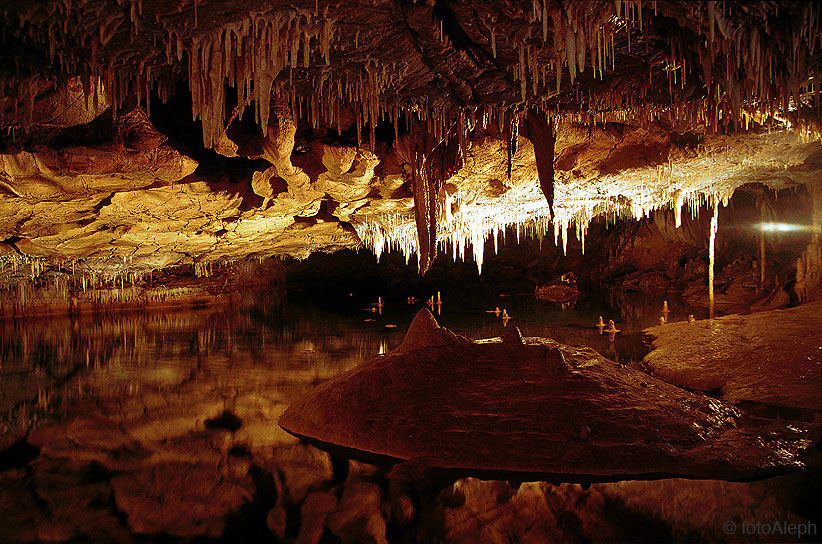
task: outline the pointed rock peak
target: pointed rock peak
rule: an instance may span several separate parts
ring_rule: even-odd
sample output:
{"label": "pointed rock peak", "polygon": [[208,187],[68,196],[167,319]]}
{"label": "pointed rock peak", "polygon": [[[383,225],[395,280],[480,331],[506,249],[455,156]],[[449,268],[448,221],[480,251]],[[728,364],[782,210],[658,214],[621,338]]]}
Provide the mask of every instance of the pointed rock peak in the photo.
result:
{"label": "pointed rock peak", "polygon": [[521,332],[517,327],[513,325],[506,327],[505,333],[502,340],[504,345],[511,346],[520,346],[524,345]]}
{"label": "pointed rock peak", "polygon": [[398,349],[406,351],[444,345],[448,343],[452,335],[448,334],[450,332],[438,325],[432,313],[427,309],[421,309],[415,317],[410,326],[402,343]]}
{"label": "pointed rock peak", "polygon": [[407,343],[410,339],[429,335],[441,328],[433,315],[427,308],[423,308],[417,313],[409,327],[404,340],[403,344]]}
{"label": "pointed rock peak", "polygon": [[418,329],[421,330],[435,330],[441,328],[437,322],[431,311],[426,308],[422,308],[417,314],[413,320],[409,328],[408,333]]}

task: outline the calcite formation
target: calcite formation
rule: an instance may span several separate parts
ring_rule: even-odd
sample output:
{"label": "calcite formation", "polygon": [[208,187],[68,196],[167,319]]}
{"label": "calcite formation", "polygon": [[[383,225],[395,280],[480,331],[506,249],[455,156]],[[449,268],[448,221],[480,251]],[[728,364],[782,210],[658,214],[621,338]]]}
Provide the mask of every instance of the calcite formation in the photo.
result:
{"label": "calcite formation", "polygon": [[786,408],[800,408],[811,414],[822,410],[822,334],[812,325],[822,313],[822,302],[815,302],[784,310],[776,310],[744,316],[732,315],[711,320],[672,323],[648,329],[645,333],[650,337],[652,350],[643,360],[642,365],[650,373],[670,383],[693,390],[704,391],[733,402],[751,402]]}
{"label": "calcite formation", "polygon": [[[397,249],[424,274],[440,253],[474,260],[480,273],[488,250],[509,230],[551,239],[565,251],[574,236],[584,253],[589,222],[603,216],[610,222],[673,209],[677,226],[704,206],[718,213],[739,186],[754,183],[776,190],[818,183],[822,168],[819,134],[820,12],[813,3],[587,1],[399,2],[393,0],[270,2],[180,1],[172,5],[154,0],[10,1],[0,6],[0,127],[0,260],[4,298],[18,305],[10,313],[25,313],[26,294],[50,285],[68,301],[93,285],[139,292],[154,270],[185,266],[198,276],[238,259],[286,256],[305,258],[313,252],[365,247],[377,255]],[[815,301],[822,293],[818,239],[822,228],[815,221],[806,252],[793,256],[798,299]],[[762,241],[761,274],[767,269]]]}
{"label": "calcite formation", "polygon": [[282,428],[314,445],[348,457],[371,459],[394,466],[391,473],[394,477],[414,480],[436,471],[487,478],[523,480],[546,479],[567,482],[609,481],[680,476],[736,480],[761,477],[802,467],[801,452],[811,444],[799,426],[773,425],[769,430],[755,431],[760,422],[750,423],[736,408],[715,399],[688,392],[635,370],[609,361],[587,348],[574,348],[541,338],[521,338],[517,329],[510,325],[503,340],[475,342],[439,327],[430,312],[421,309],[401,346],[319,386],[316,390],[293,403],[278,420]]}
{"label": "calcite formation", "polygon": [[[0,62],[0,210],[0,259],[12,284],[25,276],[44,283],[53,272],[75,289],[83,280],[64,274],[80,270],[104,282],[137,281],[149,270],[182,264],[199,268],[247,257],[296,256],[365,245],[377,254],[398,248],[425,273],[439,252],[472,256],[481,272],[486,243],[510,227],[553,239],[564,248],[573,234],[583,243],[592,218],[637,218],[672,206],[678,218],[704,204],[716,209],[742,184],[759,183],[777,190],[816,181],[820,173],[819,114],[820,10],[812,3],[586,1],[400,2],[392,0],[271,2],[183,1],[171,5],[153,0],[9,1],[0,6],[3,58]],[[816,298],[821,289],[816,245],[797,264],[803,297]]]}

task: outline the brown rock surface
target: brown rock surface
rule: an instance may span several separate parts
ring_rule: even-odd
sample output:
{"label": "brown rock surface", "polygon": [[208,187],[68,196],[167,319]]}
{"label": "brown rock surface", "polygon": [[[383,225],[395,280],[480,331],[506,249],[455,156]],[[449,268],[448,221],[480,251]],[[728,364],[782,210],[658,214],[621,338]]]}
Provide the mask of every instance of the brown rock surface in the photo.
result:
{"label": "brown rock surface", "polygon": [[326,520],[327,526],[330,531],[345,541],[372,541],[378,544],[387,544],[386,536],[386,523],[381,511],[381,503],[382,493],[380,487],[374,484],[365,482],[354,482],[349,485],[346,485],[341,498],[335,510],[329,514]]}
{"label": "brown rock surface", "polygon": [[422,310],[411,325],[407,340],[400,347],[320,386],[316,391],[292,404],[280,418],[282,428],[323,448],[339,448],[348,456],[382,456],[384,462],[397,463],[391,474],[401,478],[418,479],[427,469],[438,468],[461,474],[481,474],[487,477],[523,474],[519,479],[546,477],[564,481],[599,481],[630,478],[655,478],[678,475],[732,479],[747,479],[801,466],[800,454],[809,443],[795,427],[774,428],[764,433],[752,430],[741,413],[719,401],[687,392],[631,368],[622,367],[585,348],[570,348],[545,339],[527,338],[524,345],[513,342],[474,342],[438,327],[429,311]]}
{"label": "brown rock surface", "polygon": [[300,531],[295,541],[295,544],[317,544],[320,540],[324,531],[327,517],[336,509],[338,501],[337,497],[330,493],[311,493],[306,498],[301,507],[301,526]]}
{"label": "brown rock surface", "polygon": [[[250,490],[236,483],[223,481],[218,471],[208,467],[184,466],[174,463],[158,464],[145,470],[113,478],[112,483],[118,507],[128,516],[130,529],[136,533],[163,533],[184,536],[200,535],[215,538],[223,534],[226,515],[238,509],[242,504],[250,499]],[[252,487],[250,481],[245,486]]]}
{"label": "brown rock surface", "polygon": [[776,310],[746,315],[731,315],[709,320],[672,323],[647,329],[646,333],[651,339],[652,350],[642,361],[643,367],[656,377],[689,389],[701,391],[715,391],[722,399],[732,402],[753,401],[822,412],[822,335],[817,324],[822,314],[822,302],[815,302],[784,310]]}

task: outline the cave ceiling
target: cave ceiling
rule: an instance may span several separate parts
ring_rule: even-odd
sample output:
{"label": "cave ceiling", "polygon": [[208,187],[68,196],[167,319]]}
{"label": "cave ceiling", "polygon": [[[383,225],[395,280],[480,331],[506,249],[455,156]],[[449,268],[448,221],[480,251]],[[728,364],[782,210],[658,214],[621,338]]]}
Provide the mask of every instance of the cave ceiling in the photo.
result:
{"label": "cave ceiling", "polygon": [[366,245],[378,254],[391,247],[419,255],[423,272],[440,249],[459,255],[469,251],[481,265],[484,240],[512,224],[566,244],[568,236],[583,238],[589,221],[596,216],[640,217],[658,208],[674,207],[678,214],[729,198],[735,188],[754,181],[778,189],[815,181],[822,171],[822,148],[819,143],[820,7],[813,2],[519,1],[405,1],[295,2],[199,0],[1,0],[0,126],[0,258],[77,263],[103,270],[143,271],[178,263],[206,263],[249,256],[292,255]]}

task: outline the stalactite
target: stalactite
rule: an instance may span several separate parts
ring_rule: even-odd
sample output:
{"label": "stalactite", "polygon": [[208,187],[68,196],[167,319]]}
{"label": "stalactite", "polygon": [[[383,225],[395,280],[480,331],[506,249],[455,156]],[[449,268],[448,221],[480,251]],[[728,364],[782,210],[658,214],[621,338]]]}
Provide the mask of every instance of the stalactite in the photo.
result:
{"label": "stalactite", "polygon": [[521,94],[521,96],[523,103],[526,99],[527,79],[526,75],[525,54],[525,45],[521,42],[518,47],[519,61],[519,75]]}
{"label": "stalactite", "polygon": [[[235,87],[242,103],[254,101],[256,120],[266,132],[272,88],[291,98],[292,114],[307,117],[313,127],[332,121],[341,129],[341,110],[348,106],[355,112],[358,142],[365,123],[369,123],[369,140],[373,146],[375,125],[387,113],[394,123],[413,108],[428,124],[439,149],[429,162],[446,162],[439,140],[449,138],[455,113],[421,100],[412,104],[384,103],[387,92],[403,85],[404,74],[370,59],[342,75],[326,73],[307,83],[304,72],[318,52],[328,65],[331,40],[335,34],[331,20],[315,6],[312,13],[294,8],[274,9],[219,28],[194,34],[184,28],[167,27],[158,42],[158,51],[165,50],[167,64],[187,56],[194,118],[203,120],[203,142],[210,146],[222,135],[225,116],[225,85]],[[684,89],[687,63],[690,79],[701,71],[708,97],[688,108],[670,108],[673,117],[713,125],[752,121],[764,126],[768,116],[795,120],[787,108],[800,105],[799,87],[812,60],[804,44],[812,51],[819,39],[819,11],[811,4],[797,23],[796,37],[781,47],[782,29],[739,28],[721,4],[708,3],[708,23],[698,23],[698,36],[690,44],[679,35],[670,37],[670,56],[664,64],[674,101],[677,85]],[[628,23],[635,51],[645,24],[641,2],[619,2],[603,5],[603,13],[591,16],[570,2],[551,18],[554,25],[553,42],[547,46],[548,0],[534,0],[530,16],[536,32],[542,31],[543,51],[538,44],[538,34],[497,40],[497,20],[489,20],[491,54],[513,62],[521,100],[527,101],[527,77],[530,72],[533,96],[539,96],[539,81],[545,86],[546,70],[556,70],[556,93],[561,92],[563,63],[567,63],[572,87],[585,69],[585,54],[590,51],[592,66],[602,80],[609,62],[613,71],[617,57],[615,34],[624,47]],[[106,98],[115,112],[132,89],[147,98],[152,87],[165,100],[173,89],[173,76],[162,74],[160,65],[142,67],[134,73],[124,70],[122,60],[110,59],[106,48],[119,41],[131,20],[130,32],[137,32],[141,2],[131,2],[80,38],[88,54],[79,62],[63,50],[64,33],[80,15],[62,17],[58,26],[48,27],[49,55],[64,71],[75,65],[83,76],[86,99]],[[651,89],[643,87],[622,92],[589,94],[586,112],[562,114],[578,122],[596,123],[598,117],[620,120],[639,115],[649,121],[662,110],[658,105],[644,103]],[[22,108],[24,124],[29,124],[39,83],[0,82],[0,93],[14,109]],[[491,111],[510,121],[498,123],[508,137],[508,176],[512,174],[519,122],[508,106],[482,109],[483,127]],[[559,218],[564,243],[571,224],[580,238],[584,237],[586,225],[579,215]],[[536,153],[539,181],[549,206],[548,215],[556,215],[545,185],[547,167]],[[459,158],[465,149],[465,122],[462,112],[456,116]],[[818,136],[818,129],[795,122],[793,127],[809,137]],[[638,213],[647,213],[647,193],[637,205]],[[314,96],[296,92],[294,83],[304,84]],[[681,190],[673,199],[680,224]],[[572,88],[562,100],[580,96],[579,88]],[[200,16],[204,22],[208,4],[199,2]],[[465,239],[480,240],[477,227]],[[67,16],[69,9],[57,5],[56,12]],[[0,124],[5,123],[5,108],[0,108]],[[286,69],[294,81],[285,82]],[[693,56],[701,63],[691,66]]]}
{"label": "stalactite", "polygon": [[507,174],[509,181],[512,175],[514,158],[518,148],[519,119],[515,113],[512,112],[508,114],[506,135],[507,137]]}
{"label": "stalactite", "polygon": [[576,39],[573,31],[569,25],[565,32],[565,37],[566,55],[570,78],[570,81],[572,85],[574,84],[576,72]]}
{"label": "stalactite", "polygon": [[554,215],[553,207],[554,201],[554,152],[556,137],[551,119],[543,112],[532,109],[526,115],[527,136],[533,144],[541,191],[546,198],[552,218]]}
{"label": "stalactite", "polygon": [[713,319],[715,311],[714,278],[715,264],[715,241],[718,228],[718,219],[719,201],[714,194],[714,213],[711,219],[709,237],[709,256],[708,279],[709,318]]}
{"label": "stalactite", "polygon": [[425,156],[420,154],[415,157],[416,163],[413,167],[412,182],[414,197],[414,209],[418,238],[418,255],[419,271],[421,275],[425,274],[433,262],[436,256],[437,196],[438,188],[434,180],[430,179],[425,163]]}

